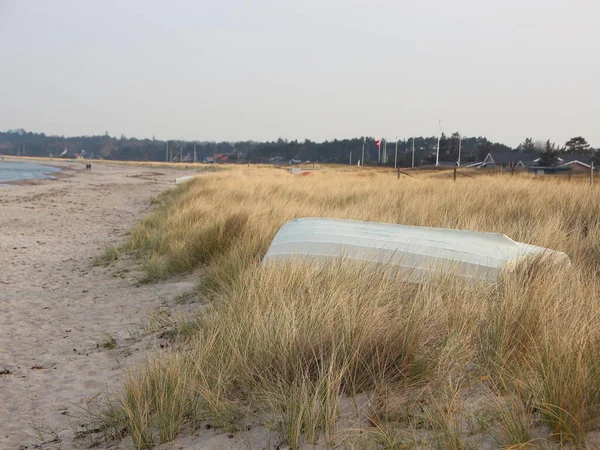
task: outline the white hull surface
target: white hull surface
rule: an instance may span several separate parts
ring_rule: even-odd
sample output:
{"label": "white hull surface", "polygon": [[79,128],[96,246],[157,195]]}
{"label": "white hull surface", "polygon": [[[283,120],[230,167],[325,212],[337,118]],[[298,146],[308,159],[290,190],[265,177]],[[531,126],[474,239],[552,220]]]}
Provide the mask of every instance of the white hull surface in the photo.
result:
{"label": "white hull surface", "polygon": [[503,234],[445,229],[323,218],[302,218],[287,222],[276,234],[263,260],[263,264],[288,260],[331,261],[343,258],[356,261],[382,264],[402,271],[410,282],[422,282],[432,275],[448,273],[470,279],[496,281],[503,270],[511,270],[537,256],[544,257],[543,261],[566,269],[570,267],[570,260],[565,253],[513,241]]}
{"label": "white hull surface", "polygon": [[185,176],[183,177],[177,178],[175,179],[175,183],[176,185],[184,183],[190,181],[195,177],[193,176]]}

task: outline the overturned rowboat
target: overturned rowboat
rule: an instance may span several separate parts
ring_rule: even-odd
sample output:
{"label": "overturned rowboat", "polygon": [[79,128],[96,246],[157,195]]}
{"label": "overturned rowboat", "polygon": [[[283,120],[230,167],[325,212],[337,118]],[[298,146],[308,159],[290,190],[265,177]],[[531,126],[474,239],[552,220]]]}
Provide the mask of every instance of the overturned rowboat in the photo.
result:
{"label": "overturned rowboat", "polygon": [[192,176],[184,176],[175,179],[175,184],[177,185],[188,182],[194,179],[196,177]]}
{"label": "overturned rowboat", "polygon": [[493,233],[400,225],[324,218],[301,218],[287,222],[276,234],[263,260],[263,264],[287,260],[332,261],[341,259],[382,264],[402,272],[407,281],[419,283],[436,274],[450,274],[476,280],[497,281],[503,271],[510,271],[536,260],[551,264],[565,270],[571,266],[569,258],[565,253],[514,241],[505,235]]}

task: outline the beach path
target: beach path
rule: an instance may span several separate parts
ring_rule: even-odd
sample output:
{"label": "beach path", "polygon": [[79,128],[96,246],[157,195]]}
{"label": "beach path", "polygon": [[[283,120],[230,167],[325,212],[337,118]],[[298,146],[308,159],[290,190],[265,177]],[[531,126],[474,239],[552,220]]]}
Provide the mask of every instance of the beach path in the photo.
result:
{"label": "beach path", "polygon": [[31,185],[0,187],[0,449],[58,448],[65,449],[86,447],[86,443],[74,438],[81,421],[77,418],[83,410],[106,392],[118,390],[123,380],[125,367],[135,355],[144,351],[141,341],[135,337],[141,323],[152,311],[170,304],[176,296],[194,287],[192,276],[157,284],[139,284],[135,273],[116,269],[114,265],[94,266],[94,260],[101,255],[107,243],[122,243],[128,231],[150,209],[150,199],[174,185],[177,176],[190,175],[189,171],[135,166],[95,164],[91,172],[86,172],[82,163],[63,164],[73,176]]}

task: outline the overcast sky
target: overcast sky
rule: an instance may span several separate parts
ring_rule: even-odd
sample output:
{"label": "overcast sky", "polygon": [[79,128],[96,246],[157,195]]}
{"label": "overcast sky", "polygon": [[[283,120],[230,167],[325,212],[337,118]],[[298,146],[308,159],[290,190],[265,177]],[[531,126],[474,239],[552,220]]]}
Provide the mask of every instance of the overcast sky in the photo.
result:
{"label": "overcast sky", "polygon": [[170,139],[231,140],[289,138],[321,140],[366,135],[389,138],[437,134],[440,126],[447,133],[458,131],[467,136],[480,135],[515,146],[526,137],[563,143],[572,136],[583,135],[594,145],[600,146],[600,2],[596,0],[428,0],[245,0],[154,1],[146,0],[0,0],[0,130],[18,128],[60,135],[103,134]]}

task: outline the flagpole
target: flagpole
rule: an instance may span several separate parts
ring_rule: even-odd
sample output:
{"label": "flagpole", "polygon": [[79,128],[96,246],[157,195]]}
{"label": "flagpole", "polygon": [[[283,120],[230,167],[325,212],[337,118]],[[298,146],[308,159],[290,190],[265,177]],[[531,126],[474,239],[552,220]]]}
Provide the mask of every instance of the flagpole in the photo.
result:
{"label": "flagpole", "polygon": [[439,122],[440,134],[438,137],[436,155],[436,167],[439,167],[439,157],[440,143],[442,131],[441,124],[441,119],[439,119]]}
{"label": "flagpole", "polygon": [[363,141],[362,150],[361,161],[361,165],[364,166],[364,154],[365,144],[366,138],[364,138]]}
{"label": "flagpole", "polygon": [[412,167],[414,170],[414,165],[415,147],[415,137],[413,133],[412,150]]}
{"label": "flagpole", "polygon": [[461,164],[461,151],[462,137],[459,133],[459,141],[458,158],[458,166],[462,165]]}

